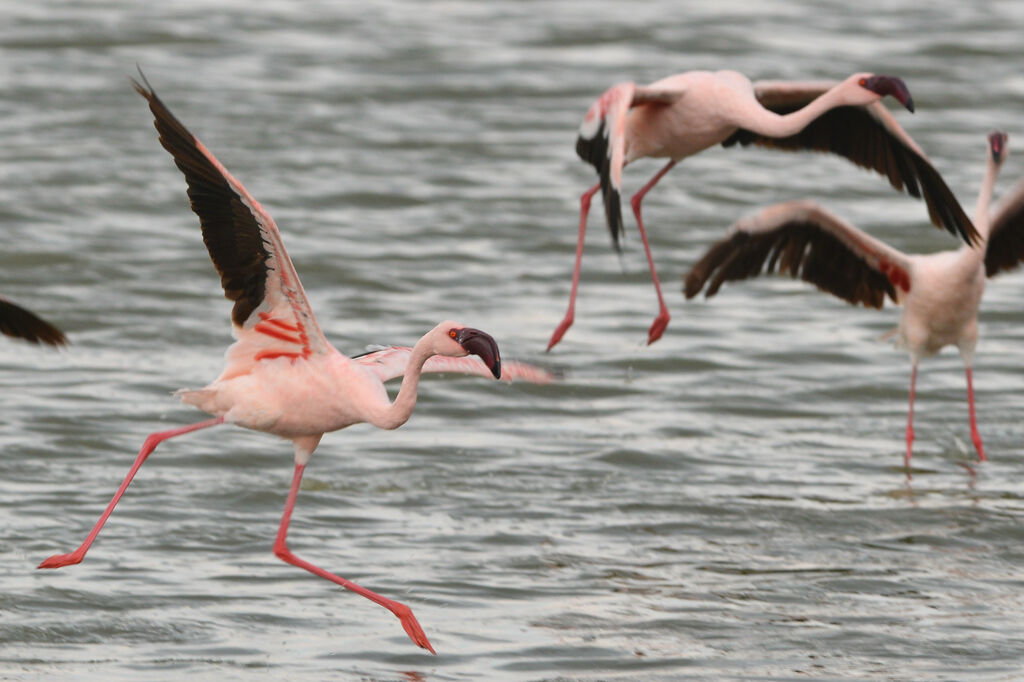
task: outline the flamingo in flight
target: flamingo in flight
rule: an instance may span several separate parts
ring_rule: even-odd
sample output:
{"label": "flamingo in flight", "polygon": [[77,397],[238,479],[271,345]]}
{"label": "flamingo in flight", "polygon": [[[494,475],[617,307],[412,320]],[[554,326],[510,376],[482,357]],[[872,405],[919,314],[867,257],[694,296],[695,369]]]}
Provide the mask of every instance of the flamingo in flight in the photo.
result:
{"label": "flamingo in flight", "polygon": [[872,237],[810,201],[794,201],[773,205],[735,223],[728,236],[711,247],[686,276],[684,293],[689,300],[704,288],[706,297],[713,296],[724,282],[746,279],[767,272],[790,273],[852,304],[881,309],[886,297],[903,307],[897,331],[898,344],[909,351],[912,365],[904,465],[909,468],[914,437],[913,406],[919,359],[936,355],[945,345],[957,345],[965,365],[971,436],[980,460],[986,459],[977,425],[971,368],[978,336],[977,314],[987,278],[1016,268],[1024,258],[1024,182],[1016,187],[990,215],[989,208],[998,171],[1008,155],[1008,135],[997,130],[988,136],[987,163],[973,221],[981,237],[981,245],[923,255],[905,254]]}
{"label": "flamingo in flight", "polygon": [[58,328],[42,319],[30,311],[0,296],[0,333],[9,336],[22,339],[35,344],[41,343],[53,346],[62,346],[68,344],[65,336]]}
{"label": "flamingo in flight", "polygon": [[600,180],[582,195],[578,238],[568,310],[549,340],[548,351],[559,342],[573,322],[586,226],[592,197],[600,188],[614,248],[621,252],[619,240],[624,231],[620,198],[622,169],[628,163],[646,157],[670,159],[630,200],[657,295],[659,311],[648,332],[648,345],[659,339],[670,320],[641,216],[641,201],[654,185],[681,160],[720,143],[726,147],[756,145],[789,151],[810,150],[835,153],[887,177],[894,188],[925,199],[932,222],[972,243],[978,234],[951,191],[922,151],[879,101],[889,94],[913,113],[913,102],[905,83],[895,76],[855,73],[839,83],[766,81],[754,83],[735,71],[693,71],[667,77],[645,87],[628,81],[611,87],[590,106],[579,128],[576,154],[596,168]]}
{"label": "flamingo in flight", "polygon": [[[550,381],[551,375],[537,367],[501,362],[498,346],[490,334],[450,321],[441,322],[411,347],[392,347],[349,358],[337,351],[322,333],[276,226],[270,215],[166,107],[140,72],[145,86],[132,79],[133,86],[148,102],[160,140],[186,178],[192,208],[199,217],[206,246],[219,273],[226,297],[234,301],[231,317],[236,340],[226,353],[226,364],[220,376],[203,389],[178,391],[183,402],[214,415],[212,419],[149,435],[129,471],[89,535],[74,552],[48,557],[38,568],[57,568],[81,561],[143,462],[159,443],[173,437],[225,423],[270,433],[292,441],[294,448],[294,473],[273,549],[277,557],[372,600],[397,616],[414,644],[435,653],[410,607],[382,596],[296,556],[287,546],[287,532],[305,467],[324,434],[366,421],[382,429],[396,429],[409,419],[416,401],[421,372],[457,372],[537,382]],[[384,381],[400,376],[404,377],[395,400],[390,402]]]}

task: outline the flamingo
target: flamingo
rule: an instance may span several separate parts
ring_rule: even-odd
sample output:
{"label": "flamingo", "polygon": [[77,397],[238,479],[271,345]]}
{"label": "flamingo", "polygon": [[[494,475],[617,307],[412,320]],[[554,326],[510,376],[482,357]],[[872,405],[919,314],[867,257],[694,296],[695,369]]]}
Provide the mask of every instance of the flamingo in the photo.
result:
{"label": "flamingo", "polygon": [[670,159],[630,200],[658,300],[659,312],[648,331],[648,345],[660,338],[670,320],[641,216],[641,200],[678,161],[721,143],[724,147],[756,145],[784,150],[812,150],[836,153],[887,177],[894,188],[925,199],[932,223],[960,236],[970,244],[978,235],[956,198],[919,147],[879,101],[890,94],[911,112],[915,110],[909,90],[899,77],[857,72],[839,83],[766,81],[754,83],[736,71],[689,71],[641,87],[629,81],[612,87],[590,106],[580,126],[576,149],[581,159],[595,166],[600,180],[581,195],[580,223],[569,303],[566,314],[551,336],[547,350],[556,346],[573,322],[585,233],[591,198],[600,188],[614,248],[621,253],[620,236],[624,233],[620,198],[622,169],[627,163],[646,157]]}
{"label": "flamingo", "polygon": [[[273,219],[202,143],[183,126],[162,102],[140,71],[145,86],[132,79],[133,88],[148,101],[160,140],[186,178],[192,208],[199,217],[206,246],[219,273],[226,297],[234,301],[231,317],[235,342],[226,352],[226,364],[220,376],[204,388],[177,392],[183,402],[214,415],[211,419],[149,435],[124,480],[83,543],[74,552],[47,557],[38,568],[54,568],[80,563],[143,462],[161,441],[224,423],[270,433],[293,441],[295,469],[272,551],[281,559],[365,597],[394,613],[415,645],[436,653],[409,606],[382,596],[296,556],[287,546],[287,532],[305,467],[324,434],[363,422],[385,429],[395,429],[408,421],[416,401],[421,372],[457,372],[540,382],[550,380],[551,375],[538,368],[516,363],[502,364],[495,339],[482,331],[451,321],[440,322],[412,347],[382,348],[354,358],[344,356],[329,343],[320,329]],[[399,376],[404,377],[396,399],[391,403],[383,382]]]}
{"label": "flamingo", "polygon": [[913,414],[916,378],[920,359],[934,355],[947,345],[957,345],[965,366],[971,437],[980,461],[987,459],[977,424],[973,387],[972,366],[978,335],[977,316],[987,277],[1016,268],[1024,258],[1024,182],[1016,187],[990,215],[989,208],[997,175],[1008,154],[1008,135],[998,130],[989,135],[986,170],[977,201],[974,223],[981,237],[980,247],[962,246],[958,249],[923,255],[903,253],[870,236],[810,201],[793,201],[770,206],[733,224],[729,235],[711,247],[686,276],[684,292],[688,300],[704,288],[706,297],[713,296],[724,282],[740,280],[775,271],[798,277],[854,305],[882,308],[886,297],[904,307],[895,333],[899,345],[909,351],[912,366],[904,464],[909,469],[914,437]]}
{"label": "flamingo", "polygon": [[9,336],[22,339],[35,344],[42,343],[53,346],[62,346],[68,344],[65,336],[58,328],[42,319],[27,309],[0,296],[0,333]]}

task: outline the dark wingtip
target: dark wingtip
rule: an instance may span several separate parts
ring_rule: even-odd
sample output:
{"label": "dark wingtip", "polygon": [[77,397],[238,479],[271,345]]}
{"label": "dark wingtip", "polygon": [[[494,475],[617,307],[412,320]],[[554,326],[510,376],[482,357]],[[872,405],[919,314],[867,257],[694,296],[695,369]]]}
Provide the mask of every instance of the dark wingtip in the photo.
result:
{"label": "dark wingtip", "polygon": [[621,237],[624,233],[620,194],[611,184],[611,165],[607,124],[603,119],[592,137],[579,135],[577,139],[576,151],[580,159],[588,163],[594,167],[599,175],[602,197],[605,209],[606,221],[614,248],[618,253],[622,254]]}
{"label": "dark wingtip", "polygon": [[0,299],[0,333],[14,338],[18,338],[33,344],[44,344],[56,347],[66,346],[69,342],[64,334],[58,328],[42,319],[27,309],[5,299]]}
{"label": "dark wingtip", "polygon": [[152,87],[138,63],[136,63],[136,66],[141,83],[129,75],[129,80],[136,91],[141,95],[148,99],[154,97],[155,93]]}
{"label": "dark wingtip", "polygon": [[606,219],[612,242],[615,251],[621,255],[623,251],[622,248],[621,238],[624,234],[624,226],[622,217],[620,193],[616,190],[608,183],[606,188],[606,184],[602,176],[602,192],[606,215]]}

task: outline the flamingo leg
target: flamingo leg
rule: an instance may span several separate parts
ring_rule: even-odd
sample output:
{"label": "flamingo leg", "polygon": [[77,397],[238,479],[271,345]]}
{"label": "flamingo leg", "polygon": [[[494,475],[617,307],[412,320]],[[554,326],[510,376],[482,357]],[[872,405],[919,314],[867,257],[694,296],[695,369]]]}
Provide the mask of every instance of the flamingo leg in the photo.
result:
{"label": "flamingo leg", "polygon": [[642,240],[659,304],[659,312],[649,329],[648,344],[653,343],[661,337],[670,319],[670,315],[664,300],[648,240],[641,216],[641,203],[643,198],[658,181],[676,164],[676,160],[671,160],[642,187],[631,199],[631,204]]}
{"label": "flamingo leg", "polygon": [[574,310],[580,273],[586,227],[592,197],[600,188],[600,181],[581,195],[580,224],[569,304],[566,314],[551,336],[547,349],[548,352],[559,342],[574,320]]}
{"label": "flamingo leg", "polygon": [[968,366],[966,370],[967,391],[971,432],[971,437],[979,456],[979,461],[986,461],[981,437],[977,427],[975,403],[974,396],[972,374],[972,368]]}
{"label": "flamingo leg", "polygon": [[82,544],[73,552],[66,554],[53,555],[42,562],[37,568],[58,568],[68,565],[80,563],[139,469],[146,459],[162,441],[191,432],[224,423],[223,416],[172,430],[153,433],[148,436],[128,473],[101,516]]}
{"label": "flamingo leg", "polygon": [[915,390],[918,367],[916,361],[912,366],[912,368],[909,397],[909,403],[908,420],[906,430],[906,442],[905,467],[909,469],[912,452],[912,445],[914,438],[913,422]]}
{"label": "flamingo leg", "polygon": [[276,556],[287,563],[294,565],[335,583],[372,601],[386,608],[399,618],[405,631],[414,643],[436,655],[434,650],[421,627],[409,607],[399,602],[391,600],[335,574],[329,572],[294,555],[287,546],[286,537],[305,466],[297,463],[274,545],[274,552]]}

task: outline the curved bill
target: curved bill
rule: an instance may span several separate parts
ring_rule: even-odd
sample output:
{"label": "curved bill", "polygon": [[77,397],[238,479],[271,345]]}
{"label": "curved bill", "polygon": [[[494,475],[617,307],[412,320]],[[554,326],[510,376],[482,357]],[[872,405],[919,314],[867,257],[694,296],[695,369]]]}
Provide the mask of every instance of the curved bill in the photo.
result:
{"label": "curved bill", "polygon": [[468,353],[479,356],[496,379],[501,377],[501,363],[499,350],[496,342],[489,334],[473,328],[464,328],[457,331],[455,339]]}

